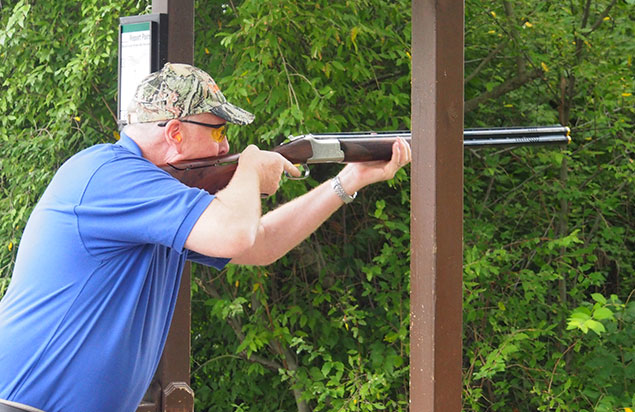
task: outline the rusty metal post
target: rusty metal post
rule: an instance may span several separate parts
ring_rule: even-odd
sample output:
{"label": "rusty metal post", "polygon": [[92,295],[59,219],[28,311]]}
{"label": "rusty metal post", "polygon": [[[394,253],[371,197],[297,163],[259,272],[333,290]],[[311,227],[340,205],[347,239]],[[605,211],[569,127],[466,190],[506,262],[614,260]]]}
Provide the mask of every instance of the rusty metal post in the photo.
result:
{"label": "rusty metal post", "polygon": [[[153,382],[150,387],[143,403],[138,407],[137,412],[194,412],[194,394],[190,386],[190,351],[191,347],[190,332],[191,327],[190,274],[190,267],[188,263],[183,273],[174,314],[169,333],[161,360]],[[152,0],[152,13],[166,13],[168,17],[168,46],[167,61],[174,63],[182,63],[193,64],[194,48],[194,0]]]}
{"label": "rusty metal post", "polygon": [[463,48],[464,7],[463,0],[412,0],[412,139],[413,155],[412,170],[411,277],[410,410],[418,412],[461,412],[462,324],[462,225],[463,191]]}

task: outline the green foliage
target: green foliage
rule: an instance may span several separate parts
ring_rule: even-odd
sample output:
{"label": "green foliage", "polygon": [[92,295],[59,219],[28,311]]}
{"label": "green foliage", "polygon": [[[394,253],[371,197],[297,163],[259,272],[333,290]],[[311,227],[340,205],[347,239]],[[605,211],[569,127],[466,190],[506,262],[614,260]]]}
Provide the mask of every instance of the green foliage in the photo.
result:
{"label": "green foliage", "polygon": [[[635,169],[632,157],[635,110],[633,65],[635,9],[631,0],[593,0],[571,3],[479,0],[466,2],[465,127],[562,123],[572,128],[573,143],[564,149],[470,150],[465,152],[464,231],[464,411],[613,411],[635,405],[633,337],[635,332],[633,196]],[[220,273],[196,266],[193,286],[192,377],[198,411],[343,411],[408,410],[409,308],[409,173],[401,171],[393,182],[364,189],[353,205],[342,209],[319,230],[282,260],[267,268],[231,267]],[[253,126],[229,129],[234,152],[255,141],[264,149],[281,142],[283,136],[308,132],[405,129],[410,128],[410,2],[381,0],[288,2],[290,1],[197,1],[195,63],[212,74],[228,98],[258,115]],[[0,7],[0,109],[0,178],[2,194],[0,201],[0,295],[4,294],[25,220],[56,168],[71,154],[91,144],[115,140],[116,49],[117,17],[147,12],[147,2],[90,0],[82,2],[16,0]],[[308,182],[284,182],[276,197],[263,202],[265,210],[300,194],[335,173],[338,167],[314,167]]]}
{"label": "green foliage", "polygon": [[[467,2],[466,53],[466,100],[475,102],[487,92],[489,97],[466,114],[465,125],[496,125],[561,123],[572,127],[573,144],[562,150],[523,150],[495,152],[465,152],[465,341],[465,409],[474,411],[519,410],[589,411],[610,410],[632,406],[635,389],[632,341],[633,328],[632,309],[634,242],[632,209],[633,187],[633,71],[632,67],[634,7],[622,2],[595,1],[572,3],[492,2]],[[499,87],[506,79],[523,79],[521,87],[505,91]]]}
{"label": "green foliage", "polygon": [[64,160],[77,151],[94,143],[115,141],[116,121],[113,113],[116,107],[117,75],[117,30],[119,13],[138,14],[145,8],[145,1],[106,2],[93,0],[78,2],[38,2],[19,0],[0,9],[0,102],[0,152],[0,178],[2,194],[0,201],[0,230],[3,235],[0,252],[0,296],[6,285],[6,277],[10,274],[20,236],[31,210],[56,170]]}
{"label": "green foliage", "polygon": [[[572,313],[568,321],[567,329],[579,329],[586,334],[589,330],[593,330],[598,336],[607,331],[601,321],[604,320],[615,320],[614,313],[607,305],[607,299],[599,293],[593,293],[592,298],[597,302],[591,307],[586,305],[576,308]],[[612,295],[610,299],[614,302],[618,301],[617,295]]]}
{"label": "green foliage", "polygon": [[[359,245],[348,243],[343,229],[344,217],[340,216],[321,230],[320,235],[329,237],[333,243],[310,243],[291,253],[283,264],[265,269],[230,268],[220,275],[199,267],[194,295],[195,313],[202,318],[194,322],[201,328],[194,332],[194,364],[197,386],[210,396],[207,400],[196,397],[201,409],[232,410],[223,399],[231,386],[231,402],[258,405],[272,393],[262,393],[262,385],[276,388],[274,400],[266,410],[292,410],[295,402],[309,405],[315,410],[407,410],[408,364],[408,215],[395,215],[387,209],[387,201],[378,199],[371,217],[362,213],[346,217],[359,222],[359,235],[368,243]],[[217,392],[218,373],[232,375],[222,392]],[[248,385],[235,385],[247,376],[252,382]],[[309,253],[314,245],[321,249],[315,253]],[[209,358],[223,361],[210,363]],[[208,329],[211,323],[219,326]]]}

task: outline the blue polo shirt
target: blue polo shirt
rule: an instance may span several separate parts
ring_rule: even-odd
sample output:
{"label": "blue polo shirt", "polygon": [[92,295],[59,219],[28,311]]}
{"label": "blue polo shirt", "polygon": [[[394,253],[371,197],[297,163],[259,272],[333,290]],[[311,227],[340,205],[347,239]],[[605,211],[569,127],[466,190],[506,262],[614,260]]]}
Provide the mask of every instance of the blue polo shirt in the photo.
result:
{"label": "blue polo shirt", "polygon": [[142,157],[140,148],[125,134],[117,144],[96,145],[75,155],[60,168],[31,215],[20,243],[12,279],[6,294],[0,303],[0,399],[19,402],[51,412],[102,411],[134,411],[150,383],[159,361],[171,322],[183,266],[188,258],[221,269],[227,264],[227,259],[204,257],[184,250],[184,243],[196,221],[214,198],[209,193],[185,186]]}

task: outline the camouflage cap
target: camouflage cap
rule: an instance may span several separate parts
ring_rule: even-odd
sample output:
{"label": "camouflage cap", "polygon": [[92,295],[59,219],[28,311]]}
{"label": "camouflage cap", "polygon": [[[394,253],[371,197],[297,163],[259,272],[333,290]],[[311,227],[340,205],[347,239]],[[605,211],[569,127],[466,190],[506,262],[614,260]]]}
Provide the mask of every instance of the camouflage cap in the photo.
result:
{"label": "camouflage cap", "polygon": [[211,76],[202,70],[187,64],[166,63],[162,69],[149,75],[138,86],[134,97],[128,108],[128,124],[149,122],[174,119],[202,113],[211,113],[231,123],[243,125],[251,123],[254,119],[254,115],[228,102]]}

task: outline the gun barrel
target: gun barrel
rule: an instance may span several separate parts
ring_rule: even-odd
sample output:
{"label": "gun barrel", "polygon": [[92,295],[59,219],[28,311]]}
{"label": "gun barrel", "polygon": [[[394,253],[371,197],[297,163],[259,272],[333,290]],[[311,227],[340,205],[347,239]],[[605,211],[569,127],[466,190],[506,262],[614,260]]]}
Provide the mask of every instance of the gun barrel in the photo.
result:
{"label": "gun barrel", "polygon": [[552,135],[543,135],[535,136],[527,135],[494,137],[490,138],[473,137],[464,139],[464,147],[478,148],[483,147],[510,147],[530,145],[568,144],[571,140],[568,135],[558,134],[554,134]]}
{"label": "gun barrel", "polygon": [[464,130],[464,137],[469,138],[485,138],[508,137],[520,136],[524,137],[535,136],[562,135],[568,136],[570,134],[570,130],[567,126],[554,125],[552,126],[520,127],[481,128],[467,129]]}
{"label": "gun barrel", "polygon": [[[554,125],[555,126],[483,128],[464,129],[464,147],[476,148],[487,147],[510,147],[530,145],[539,145],[566,144],[571,142],[570,129],[564,126]],[[331,133],[315,134],[299,136],[302,137],[310,136],[317,139],[337,139],[341,141],[369,138],[370,139],[394,139],[400,137],[409,141],[411,138],[411,131],[391,131],[385,132],[353,132]]]}

